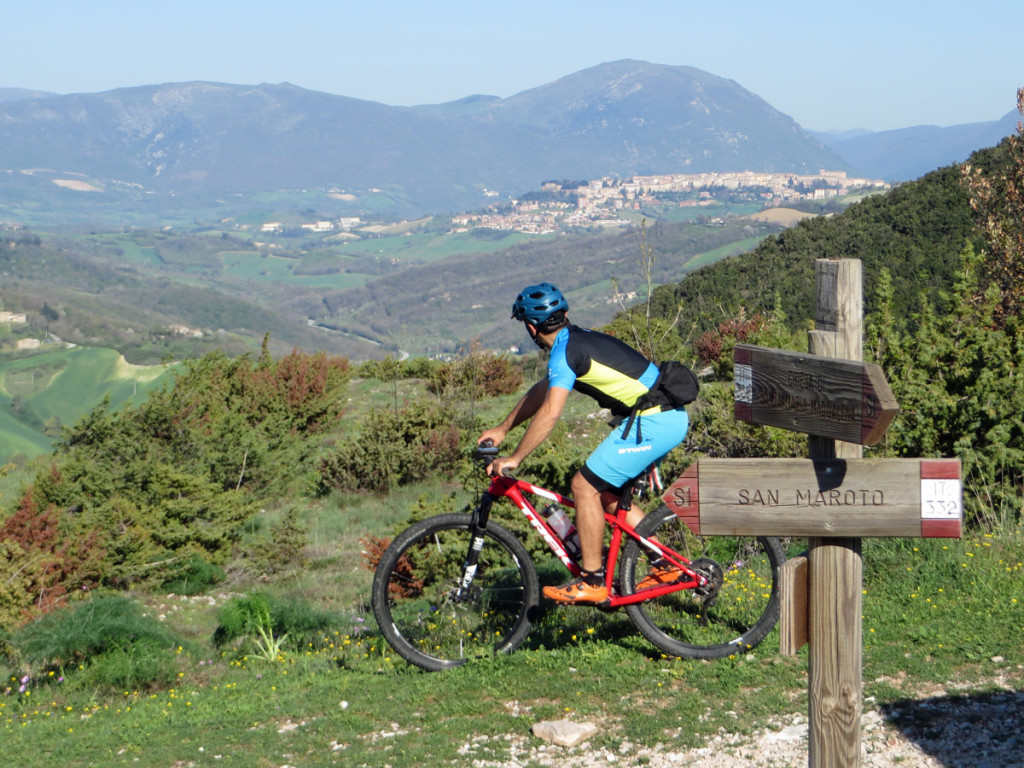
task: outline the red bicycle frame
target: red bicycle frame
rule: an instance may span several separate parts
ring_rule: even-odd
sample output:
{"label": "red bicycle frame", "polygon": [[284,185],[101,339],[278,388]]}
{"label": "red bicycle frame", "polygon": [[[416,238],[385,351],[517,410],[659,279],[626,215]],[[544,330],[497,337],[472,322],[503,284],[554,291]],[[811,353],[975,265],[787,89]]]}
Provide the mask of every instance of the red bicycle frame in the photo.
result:
{"label": "red bicycle frame", "polygon": [[[606,521],[611,527],[611,538],[605,560],[606,584],[609,596],[608,601],[602,605],[613,608],[640,602],[676,591],[701,587],[707,584],[707,579],[689,567],[689,559],[654,539],[645,538],[625,521],[630,508],[624,502],[630,498],[627,494],[619,503],[615,514],[604,513]],[[560,494],[510,476],[493,477],[486,494],[494,498],[505,497],[511,500],[522,512],[549,547],[573,576],[581,575],[581,566],[571,558],[562,540],[528,499],[527,494],[545,499],[575,510],[574,500]],[[683,576],[676,581],[644,588],[628,595],[621,595],[613,588],[615,567],[624,536],[630,536],[650,551],[656,553],[681,570]]]}

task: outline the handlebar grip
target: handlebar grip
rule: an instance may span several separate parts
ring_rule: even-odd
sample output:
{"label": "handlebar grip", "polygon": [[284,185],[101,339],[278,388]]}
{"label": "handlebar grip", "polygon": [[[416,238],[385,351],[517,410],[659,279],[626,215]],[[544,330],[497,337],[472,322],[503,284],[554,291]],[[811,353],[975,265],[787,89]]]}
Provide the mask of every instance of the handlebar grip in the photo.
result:
{"label": "handlebar grip", "polygon": [[498,448],[491,439],[488,439],[477,445],[475,453],[476,458],[481,459],[481,460],[495,458],[498,454]]}

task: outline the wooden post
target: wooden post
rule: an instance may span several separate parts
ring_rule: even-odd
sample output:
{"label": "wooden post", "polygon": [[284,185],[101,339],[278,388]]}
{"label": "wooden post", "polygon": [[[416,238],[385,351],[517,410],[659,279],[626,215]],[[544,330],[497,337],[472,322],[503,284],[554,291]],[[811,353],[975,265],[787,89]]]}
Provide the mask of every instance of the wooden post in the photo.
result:
{"label": "wooden post", "polygon": [[[862,708],[862,592],[863,576],[860,538],[810,538],[808,560],[809,708],[809,764],[811,768],[855,768],[860,765],[860,720]],[[862,262],[852,260],[817,260],[816,265],[816,329],[810,333],[809,350],[812,354],[861,361],[863,352]],[[808,438],[810,458],[859,458],[862,454],[861,446],[813,436]]]}
{"label": "wooden post", "polygon": [[696,535],[809,536],[808,554],[784,564],[781,575],[781,652],[793,654],[807,641],[809,645],[809,760],[811,768],[858,768],[861,759],[862,661],[862,537],[884,536],[960,537],[962,528],[962,485],[959,459],[863,459],[861,446],[877,444],[899,409],[880,368],[862,361],[862,263],[855,260],[820,260],[816,262],[817,282],[816,328],[809,336],[811,355],[738,344],[734,356],[734,410],[736,419],[809,433],[810,459],[704,459],[688,467],[660,497]]}
{"label": "wooden post", "polygon": [[802,647],[808,644],[808,558],[806,553],[788,559],[780,570],[780,593],[783,598],[780,604],[780,652],[784,655],[792,656],[797,654]]}

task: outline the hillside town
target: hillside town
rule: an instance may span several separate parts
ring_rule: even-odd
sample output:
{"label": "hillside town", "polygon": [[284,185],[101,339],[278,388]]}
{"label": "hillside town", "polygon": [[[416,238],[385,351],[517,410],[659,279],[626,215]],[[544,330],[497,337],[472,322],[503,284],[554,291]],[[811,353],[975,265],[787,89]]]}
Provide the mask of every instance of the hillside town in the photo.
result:
{"label": "hillside town", "polygon": [[[891,185],[883,180],[850,177],[843,171],[821,170],[815,174],[740,172],[635,176],[623,179],[608,177],[587,181],[547,181],[539,191],[504,200],[497,199],[484,210],[451,216],[451,233],[485,229],[543,235],[576,228],[629,226],[629,213],[641,213],[659,207],[704,209],[694,217],[702,216],[711,224],[720,223],[714,209],[725,202],[750,202],[766,208],[783,207],[801,201],[823,201],[851,194],[884,191]],[[318,234],[345,233],[375,234],[359,217],[343,217],[335,220],[320,219],[301,224],[302,229]],[[261,235],[282,234],[288,228],[277,220],[261,225]],[[500,198],[499,193],[489,189],[485,197]]]}
{"label": "hillside town", "polygon": [[482,228],[538,234],[546,234],[573,227],[616,226],[629,224],[620,214],[629,211],[641,211],[652,206],[673,206],[683,208],[706,208],[709,223],[716,223],[713,209],[725,199],[755,202],[765,207],[778,207],[804,200],[825,200],[861,191],[882,191],[891,187],[886,181],[861,178],[848,178],[845,172],[820,170],[817,174],[742,172],[636,176],[626,179],[604,178],[587,182],[545,182],[538,196],[525,196],[506,205],[496,205],[486,212],[452,216],[453,232]]}

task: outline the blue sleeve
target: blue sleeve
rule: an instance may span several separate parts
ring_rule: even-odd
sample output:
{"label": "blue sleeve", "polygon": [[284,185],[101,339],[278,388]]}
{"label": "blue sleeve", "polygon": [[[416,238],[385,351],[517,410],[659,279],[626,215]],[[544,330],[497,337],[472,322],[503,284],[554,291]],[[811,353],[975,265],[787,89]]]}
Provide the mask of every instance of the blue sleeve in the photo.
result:
{"label": "blue sleeve", "polygon": [[563,332],[557,337],[548,361],[548,379],[549,387],[557,387],[572,391],[576,380],[576,374],[568,364],[565,353],[568,336],[568,332]]}

